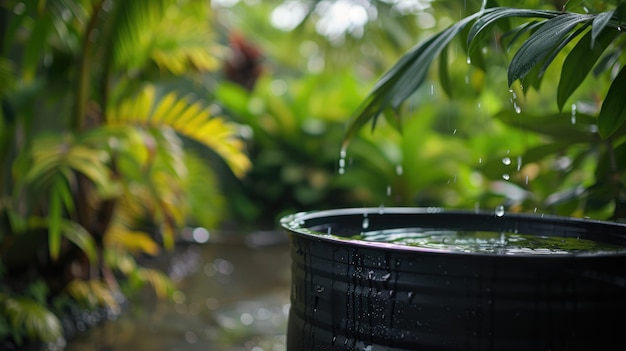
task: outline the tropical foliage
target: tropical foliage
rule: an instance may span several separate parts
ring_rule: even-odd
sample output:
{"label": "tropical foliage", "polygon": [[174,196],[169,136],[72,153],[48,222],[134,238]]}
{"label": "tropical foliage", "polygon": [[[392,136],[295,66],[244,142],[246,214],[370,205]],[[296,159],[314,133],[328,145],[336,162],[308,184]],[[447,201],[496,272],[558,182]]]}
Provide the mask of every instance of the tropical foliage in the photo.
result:
{"label": "tropical foliage", "polygon": [[[222,158],[236,176],[243,176],[250,166],[236,125],[211,113],[208,105],[181,87],[219,68],[219,51],[211,26],[211,10],[205,1],[142,0],[136,1],[66,0],[32,1],[4,1],[0,7],[0,70],[2,111],[0,115],[0,160],[4,169],[0,181],[0,225],[0,340],[10,338],[19,343],[25,338],[51,341],[62,336],[58,317],[49,312],[54,300],[67,295],[88,308],[103,307],[117,310],[121,291],[117,277],[124,276],[127,284],[150,283],[160,296],[165,296],[173,289],[165,274],[139,267],[133,254],[156,255],[161,247],[172,248],[179,228],[189,222],[212,227],[217,224],[223,200],[209,161],[189,149],[188,143],[192,141]],[[37,296],[28,296],[33,286],[39,286]],[[191,204],[204,203],[202,208]]]}
{"label": "tropical foliage", "polygon": [[[438,73],[442,90],[449,96],[454,95],[454,85],[450,78],[449,57],[450,43],[459,36],[468,66],[477,68],[482,76],[493,67],[491,55],[501,50],[515,53],[508,64],[507,83],[512,95],[513,108],[499,111],[494,115],[505,124],[541,135],[540,143],[532,143],[517,155],[517,177],[496,170],[492,167],[478,167],[482,173],[492,178],[502,175],[508,187],[520,194],[517,203],[530,199],[524,193],[535,188],[546,191],[545,185],[558,183],[558,179],[575,179],[566,181],[566,188],[558,187],[558,191],[546,194],[543,201],[549,207],[565,206],[559,211],[571,215],[599,215],[609,209],[613,211],[609,218],[625,218],[624,165],[617,160],[623,159],[623,150],[626,143],[626,106],[623,100],[625,76],[622,27],[626,14],[626,3],[620,3],[612,9],[596,13],[587,7],[579,7],[588,13],[567,12],[565,7],[560,10],[490,7],[485,2],[479,11],[462,19],[418,44],[404,55],[380,78],[370,94],[355,112],[346,134],[346,142],[367,122],[383,115],[394,125],[401,125],[395,112],[400,109],[403,102],[417,94],[426,81],[432,63],[438,58]],[[522,96],[529,96],[532,89],[538,90],[543,85],[549,66],[558,61],[562,67],[556,90],[556,111],[547,113],[542,103],[539,112],[531,111],[520,117]],[[589,76],[597,77],[601,84],[609,84],[607,89],[586,89],[587,95],[576,94]],[[555,155],[563,157],[558,176],[546,168],[545,159],[555,159]],[[596,180],[581,182],[579,171],[591,169]],[[506,166],[510,165],[512,155],[497,155]],[[569,101],[572,107],[570,111],[563,111]],[[595,102],[589,103],[589,97],[595,98]],[[531,206],[537,208],[536,199]],[[541,181],[530,183],[529,179]]]}

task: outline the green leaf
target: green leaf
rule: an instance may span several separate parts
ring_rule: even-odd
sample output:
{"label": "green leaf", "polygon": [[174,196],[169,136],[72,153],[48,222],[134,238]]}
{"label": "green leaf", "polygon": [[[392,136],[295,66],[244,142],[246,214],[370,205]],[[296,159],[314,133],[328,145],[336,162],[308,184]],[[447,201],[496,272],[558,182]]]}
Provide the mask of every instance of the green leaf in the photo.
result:
{"label": "green leaf", "polygon": [[65,179],[61,175],[57,175],[52,185],[49,202],[48,215],[49,231],[48,236],[49,252],[52,260],[56,260],[58,257],[60,252],[62,236],[61,237],[63,214],[63,187],[66,187]]}
{"label": "green leaf", "polygon": [[584,32],[588,25],[587,23],[563,39],[553,50],[549,56],[545,59],[539,72],[539,76],[542,77],[548,67],[565,46],[582,33]]}
{"label": "green leaf", "polygon": [[437,55],[470,23],[480,16],[480,12],[465,18],[414,47],[407,53],[379,79],[373,90],[355,112],[344,137],[344,148],[354,134],[366,123],[372,119],[374,123],[378,115],[389,107],[395,109],[414,92],[421,86],[425,79],[431,64]]}
{"label": "green leaf", "polygon": [[[511,49],[515,43],[526,34],[535,32],[537,28],[538,28],[544,23],[537,21],[532,21],[519,26],[518,27],[503,34],[500,39],[501,46],[507,50],[507,51]],[[509,37],[513,37],[510,40]]]}
{"label": "green leaf", "polygon": [[594,48],[597,39],[609,22],[614,14],[614,10],[609,11],[601,13],[597,15],[594,19],[592,24],[591,37],[591,48]]}
{"label": "green leaf", "polygon": [[8,317],[14,330],[24,330],[29,337],[40,340],[44,342],[53,342],[62,336],[62,325],[58,318],[44,306],[30,298],[22,297],[13,298],[0,294],[0,306],[4,315]]}
{"label": "green leaf", "polygon": [[26,45],[22,62],[23,76],[26,81],[30,82],[35,78],[35,74],[37,67],[42,59],[48,45],[48,36],[51,31],[52,20],[48,14],[43,14],[41,18],[38,18],[35,24],[30,37]]}
{"label": "green leaf", "polygon": [[596,77],[604,73],[611,70],[618,61],[621,55],[622,51],[619,47],[618,49],[613,50],[606,54],[603,58],[599,60],[596,66],[593,70],[593,73]]}
{"label": "green leaf", "polygon": [[439,59],[438,74],[441,86],[443,90],[450,99],[453,95],[452,86],[450,79],[448,67],[448,50],[446,46],[441,52]]}
{"label": "green leaf", "polygon": [[[593,29],[582,37],[566,58],[563,64],[557,92],[557,103],[559,110],[562,110],[565,103],[571,95],[580,85],[588,75],[597,61],[605,50],[616,37],[618,33],[617,31],[606,31],[598,38],[593,38]],[[597,45],[592,45],[595,39]]]}
{"label": "green leaf", "polygon": [[611,85],[602,105],[598,118],[598,124],[599,132],[602,138],[605,139],[611,136],[626,120],[626,100],[624,97],[624,93],[626,90],[626,67],[625,65],[613,80]]}
{"label": "green leaf", "polygon": [[509,66],[508,75],[508,81],[509,85],[519,79],[523,79],[529,71],[550,54],[551,54],[567,34],[577,25],[590,20],[591,16],[570,13],[566,13],[548,20],[532,35],[528,38],[516,53]]}
{"label": "green leaf", "polygon": [[136,68],[146,63],[149,58],[149,52],[151,41],[151,28],[159,24],[165,13],[167,6],[174,0],[136,0],[132,1],[118,1],[113,4],[115,4],[112,27],[112,49],[115,66],[127,68]]}
{"label": "green leaf", "polygon": [[591,127],[597,121],[594,117],[581,113],[577,113],[576,118],[576,124],[566,123],[571,121],[571,114],[567,113],[559,113],[547,115],[535,115],[525,114],[522,119],[520,115],[512,111],[508,111],[499,112],[495,117],[507,124],[515,128],[530,131],[552,137],[560,141],[566,141],[571,144],[574,143],[592,143],[597,140],[597,135],[589,131]]}
{"label": "green leaf", "polygon": [[77,223],[72,221],[64,220],[62,224],[62,232],[64,237],[74,244],[84,252],[91,263],[95,263],[97,259],[96,245],[91,234],[87,230]]}
{"label": "green leaf", "polygon": [[527,18],[552,18],[558,15],[560,13],[553,11],[527,9],[522,9],[497,7],[484,10],[484,14],[472,25],[467,37],[467,41],[470,53],[476,50],[478,43],[482,42],[484,34],[490,32],[486,30],[499,21],[510,17]]}

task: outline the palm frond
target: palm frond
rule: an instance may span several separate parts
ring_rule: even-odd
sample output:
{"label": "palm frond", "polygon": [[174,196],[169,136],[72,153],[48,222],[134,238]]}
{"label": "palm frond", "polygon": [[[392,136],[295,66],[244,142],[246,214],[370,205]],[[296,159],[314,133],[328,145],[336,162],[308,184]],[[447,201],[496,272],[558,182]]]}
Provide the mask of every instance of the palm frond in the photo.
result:
{"label": "palm frond", "polygon": [[60,320],[50,311],[44,306],[32,299],[25,297],[11,297],[5,294],[0,293],[0,313],[6,316],[14,330],[24,330],[28,337],[47,342],[52,342],[58,340],[62,335],[62,326]]}
{"label": "palm frond", "polygon": [[377,116],[389,108],[396,109],[424,82],[431,64],[443,49],[472,22],[483,13],[479,12],[460,21],[416,46],[397,61],[378,81],[372,91],[364,101],[357,109],[350,122],[344,138],[344,148],[352,136],[370,120],[375,124]]}
{"label": "palm frond", "polygon": [[153,29],[160,24],[168,7],[176,1],[170,0],[135,0],[133,1],[116,1],[114,6],[112,18],[113,22],[111,26],[111,39],[113,62],[114,67],[123,67],[127,69],[136,69],[142,66],[148,61],[151,44],[153,37]]}
{"label": "palm frond", "polygon": [[57,259],[60,249],[62,237],[73,243],[84,252],[92,263],[96,261],[97,257],[96,250],[96,245],[91,235],[81,226],[77,223],[63,218],[61,213],[54,214],[50,213],[45,218],[34,216],[26,218],[23,230],[34,229],[49,229],[49,246],[50,254],[53,259]]}
{"label": "palm frond", "polygon": [[65,291],[66,293],[80,303],[84,304],[87,308],[107,307],[117,312],[120,308],[118,302],[108,285],[104,281],[98,280],[84,280],[74,279],[66,286]]}
{"label": "palm frond", "polygon": [[197,224],[206,228],[215,228],[224,217],[224,206],[225,200],[222,193],[219,190],[219,185],[215,173],[205,160],[189,152],[185,156],[185,163],[189,172],[183,184],[183,188],[189,201],[190,215]]}
{"label": "palm frond", "polygon": [[237,126],[220,118],[212,117],[208,109],[199,102],[193,102],[190,98],[180,97],[175,93],[170,93],[157,100],[155,87],[148,85],[136,96],[122,101],[107,114],[109,124],[116,125],[128,124],[147,127],[170,128],[180,134],[197,141],[213,150],[223,158],[237,176],[242,176],[250,167],[250,161],[243,151],[244,144],[237,134]]}
{"label": "palm frond", "polygon": [[210,28],[207,16],[206,2],[189,2],[182,6],[172,6],[167,9],[167,16],[152,32],[152,38],[148,55],[162,70],[166,70],[175,75],[180,75],[192,71],[213,71],[220,65],[216,55],[219,51],[216,46],[214,36]]}
{"label": "palm frond", "polygon": [[[78,143],[72,136],[56,135],[47,135],[34,139],[30,147],[23,151],[15,162],[13,172],[16,186],[15,193],[17,201],[25,201],[33,204],[29,208],[36,209],[47,203],[47,218],[34,218],[31,225],[43,227],[47,227],[49,231],[48,235],[50,254],[54,260],[58,257],[63,236],[75,243],[93,257],[93,244],[89,235],[81,226],[69,220],[75,215],[76,206],[74,202],[73,190],[77,183],[76,173],[82,174],[94,184],[98,190],[101,198],[108,198],[118,193],[118,186],[109,167],[109,156],[106,152]],[[24,216],[37,215],[37,213],[25,213]]]}
{"label": "palm frond", "polygon": [[151,285],[154,290],[155,294],[160,298],[165,298],[171,295],[175,291],[174,286],[171,280],[162,272],[153,269],[145,268],[139,268],[136,272],[136,276],[143,284],[147,283]]}
{"label": "palm frond", "polygon": [[158,244],[152,239],[150,235],[144,232],[130,230],[118,224],[111,226],[107,232],[105,238],[105,244],[109,247],[119,247],[120,249],[127,250],[132,253],[137,254],[141,253],[151,255],[155,255],[159,253],[160,249]]}
{"label": "palm frond", "polygon": [[[508,32],[516,39],[523,33],[531,32],[529,36],[516,52],[508,68],[508,85],[519,79],[524,79],[532,70],[531,85],[537,88],[543,73],[557,55],[574,39],[587,32],[586,28],[591,27],[589,38],[584,39],[581,47],[573,51],[572,57],[564,68],[564,75],[573,70],[579,70],[573,77],[568,77],[561,83],[558,102],[561,107],[564,102],[579,85],[604,50],[617,38],[620,24],[626,16],[626,5],[622,2],[616,9],[605,13],[593,14],[564,13],[553,11],[497,7],[484,9],[463,19],[419,44],[398,60],[396,64],[383,75],[371,92],[357,109],[350,122],[344,138],[344,148],[350,139],[365,123],[372,120],[374,126],[378,115],[389,109],[395,109],[423,84],[427,72],[432,62],[454,38],[462,34],[465,27],[473,22],[467,34],[467,48],[469,56],[488,38],[486,34],[489,28],[509,18],[538,18],[543,20],[522,26]],[[610,105],[611,113],[600,114],[601,135],[606,138],[623,123],[621,104],[616,99]],[[579,59],[590,48],[595,50],[591,57],[585,57],[585,66],[580,70]],[[440,68],[440,72],[445,75],[448,70]],[[613,95],[609,94],[606,98],[611,101]],[[441,60],[441,64],[446,64],[446,60]],[[449,90],[444,83],[444,91]]]}

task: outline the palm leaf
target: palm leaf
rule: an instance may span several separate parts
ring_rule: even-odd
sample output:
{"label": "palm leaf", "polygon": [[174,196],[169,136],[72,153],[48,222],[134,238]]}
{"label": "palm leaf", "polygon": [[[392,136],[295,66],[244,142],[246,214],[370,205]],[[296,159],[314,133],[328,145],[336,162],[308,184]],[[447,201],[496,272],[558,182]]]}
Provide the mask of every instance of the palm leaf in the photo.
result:
{"label": "palm leaf", "polygon": [[105,236],[105,244],[109,247],[117,247],[135,254],[140,253],[151,255],[155,255],[159,253],[160,250],[158,245],[150,236],[150,235],[144,232],[130,230],[117,223],[109,228]]}
{"label": "palm leaf", "polygon": [[528,38],[515,54],[509,66],[508,75],[508,81],[510,86],[515,80],[523,79],[530,70],[542,60],[554,52],[557,47],[571,30],[581,23],[590,21],[592,16],[569,13],[567,13],[548,20],[532,35]]}
{"label": "palm leaf", "polygon": [[370,94],[357,109],[350,122],[344,138],[344,147],[349,139],[366,123],[370,120],[375,121],[380,113],[389,108],[397,109],[401,103],[409,97],[424,81],[433,60],[466,26],[480,16],[482,11],[467,17],[416,46],[406,54],[380,78]]}
{"label": "palm leaf", "polygon": [[20,297],[14,298],[0,292],[0,312],[8,318],[12,327],[15,331],[20,330],[24,330],[29,337],[46,342],[52,342],[58,340],[62,335],[62,326],[60,320],[51,312],[45,307],[34,300],[26,297]]}
{"label": "palm leaf", "polygon": [[136,276],[141,282],[145,283],[149,283],[153,288],[158,298],[166,298],[174,292],[174,286],[171,280],[163,273],[159,271],[153,269],[143,268],[139,268],[136,272]]}
{"label": "palm leaf", "polygon": [[602,33],[594,33],[595,25],[595,21],[591,31],[582,37],[566,58],[563,64],[557,92],[557,104],[559,109],[562,110],[565,103],[570,96],[580,85],[591,70],[602,54],[610,44],[618,35],[619,31],[606,31]]}
{"label": "palm leaf", "polygon": [[600,135],[604,138],[607,138],[614,134],[626,121],[626,101],[624,98],[624,91],[626,91],[626,67],[625,65],[614,79],[604,100],[598,118],[598,127]]}
{"label": "palm leaf", "polygon": [[116,311],[120,309],[118,302],[110,288],[104,281],[98,280],[83,280],[73,279],[65,288],[66,293],[77,301],[84,304],[89,308],[105,307],[110,308]]}
{"label": "palm leaf", "polygon": [[47,193],[46,189],[51,189],[52,182],[56,179],[56,175],[63,175],[70,184],[75,182],[69,171],[75,171],[84,175],[95,185],[103,197],[111,197],[117,192],[116,183],[113,179],[109,165],[109,155],[103,150],[85,145],[81,145],[77,139],[70,135],[43,135],[35,138],[31,146],[22,153],[19,157],[24,159],[20,162],[16,162],[14,172],[19,189],[25,189],[32,187],[43,193]]}
{"label": "palm leaf", "polygon": [[166,70],[175,75],[181,75],[190,71],[212,71],[218,67],[219,62],[215,55],[215,38],[210,28],[207,16],[206,2],[198,1],[188,3],[184,6],[173,6],[167,9],[168,16],[152,32],[152,39],[150,47],[149,56],[162,70]]}
{"label": "palm leaf", "polygon": [[183,189],[189,202],[190,214],[197,224],[206,228],[215,228],[224,217],[224,197],[219,191],[219,183],[214,171],[205,160],[196,155],[190,153],[186,153],[184,162],[187,167],[188,174],[183,183]]}
{"label": "palm leaf", "polygon": [[[34,216],[28,218],[25,222],[25,230],[30,229],[48,228],[49,229],[53,226],[52,222],[55,221],[59,222],[57,226],[58,233],[49,234],[50,254],[52,258],[57,258],[61,239],[64,238],[73,243],[84,252],[91,263],[93,263],[97,260],[96,245],[91,235],[81,226],[79,224],[61,217],[55,219],[52,214],[48,214],[48,217],[44,218]],[[54,243],[53,240],[59,241]]]}
{"label": "palm leaf", "polygon": [[[502,20],[513,17],[518,18],[552,18],[560,14],[559,12],[542,10],[524,9],[497,7],[484,10],[484,12],[473,24],[467,36],[468,51],[471,53],[477,49],[479,44],[483,42],[486,34],[493,25]],[[524,26],[513,31],[511,33],[523,32],[530,28]]]}
{"label": "palm leaf", "polygon": [[152,38],[152,31],[162,20],[165,14],[165,10],[175,1],[172,0],[136,0],[132,1],[116,1],[113,11],[112,20],[111,47],[114,67],[122,67],[128,69],[134,69],[144,66],[149,57],[150,45]]}
{"label": "palm leaf", "polygon": [[111,37],[110,42],[113,67],[127,71],[146,67],[146,63],[153,61],[158,67],[178,76],[190,71],[208,71],[216,69],[220,63],[212,52],[215,43],[207,15],[207,3],[198,1],[190,2],[178,6],[174,0],[135,0],[115,2]]}
{"label": "palm leaf", "polygon": [[108,115],[111,124],[128,124],[147,127],[171,128],[180,134],[197,141],[213,150],[224,159],[236,175],[241,176],[250,168],[250,161],[243,152],[244,145],[237,135],[237,126],[220,118],[211,117],[210,112],[199,102],[194,102],[188,97],[178,97],[175,93],[171,93],[157,101],[154,87],[147,86],[135,97],[121,102],[118,108],[113,108]]}

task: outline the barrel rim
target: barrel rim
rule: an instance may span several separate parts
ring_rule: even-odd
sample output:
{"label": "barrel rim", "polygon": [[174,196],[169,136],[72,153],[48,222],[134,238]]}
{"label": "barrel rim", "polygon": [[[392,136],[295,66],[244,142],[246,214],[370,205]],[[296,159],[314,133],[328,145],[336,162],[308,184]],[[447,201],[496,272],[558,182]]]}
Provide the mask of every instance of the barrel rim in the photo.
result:
{"label": "barrel rim", "polygon": [[[554,215],[521,213],[507,213],[502,216],[497,216],[494,212],[447,209],[436,207],[362,207],[358,208],[345,208],[305,211],[289,214],[280,218],[280,226],[289,233],[301,237],[336,245],[360,248],[380,249],[380,250],[452,255],[522,258],[529,257],[555,259],[570,259],[574,257],[626,257],[626,223]],[[522,253],[511,255],[499,255],[494,253],[453,251],[444,249],[428,248],[390,243],[367,241],[342,237],[308,229],[306,223],[310,221],[321,221],[325,219],[355,216],[371,217],[376,216],[424,216],[459,219],[472,217],[494,223],[523,223],[527,225],[548,226],[557,226],[586,235],[585,239],[600,241],[597,235],[608,235],[596,233],[599,229],[611,231],[609,235],[620,240],[620,245],[624,245],[625,251],[613,251],[575,252],[567,254],[543,255]],[[442,225],[441,229],[449,229],[454,227]],[[532,235],[536,233],[523,233]]]}

